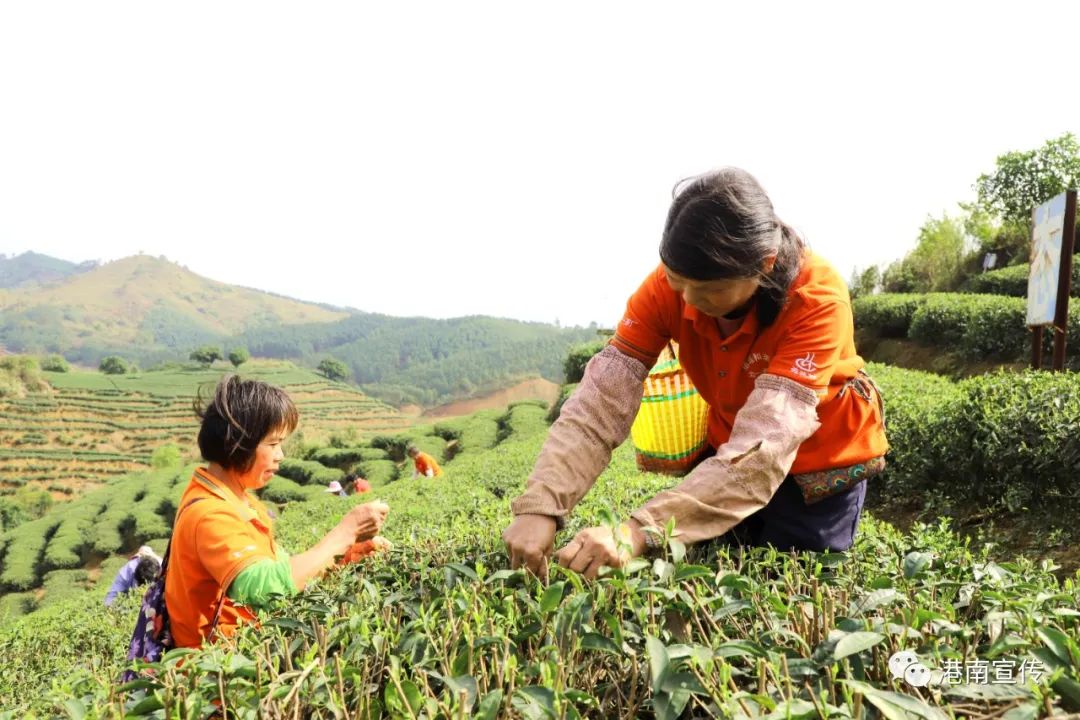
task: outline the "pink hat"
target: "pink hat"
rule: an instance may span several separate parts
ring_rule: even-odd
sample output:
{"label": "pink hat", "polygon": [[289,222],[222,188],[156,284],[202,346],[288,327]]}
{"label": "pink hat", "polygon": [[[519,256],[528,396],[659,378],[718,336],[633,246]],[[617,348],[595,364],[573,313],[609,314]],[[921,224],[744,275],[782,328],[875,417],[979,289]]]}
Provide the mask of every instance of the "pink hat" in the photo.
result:
{"label": "pink hat", "polygon": [[328,487],[326,488],[325,492],[332,493],[337,493],[343,490],[342,486],[339,481],[336,480],[329,483]]}

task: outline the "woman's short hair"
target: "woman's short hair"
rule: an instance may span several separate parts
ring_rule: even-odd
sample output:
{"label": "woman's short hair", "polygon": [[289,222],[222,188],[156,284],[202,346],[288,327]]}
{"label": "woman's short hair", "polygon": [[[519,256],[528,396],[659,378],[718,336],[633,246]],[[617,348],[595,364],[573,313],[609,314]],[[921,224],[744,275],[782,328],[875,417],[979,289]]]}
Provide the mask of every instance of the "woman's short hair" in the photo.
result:
{"label": "woman's short hair", "polygon": [[205,399],[201,388],[195,403],[195,410],[201,421],[198,443],[202,456],[206,461],[220,464],[223,468],[245,472],[253,465],[257,447],[262,440],[273,431],[280,430],[290,434],[297,427],[299,414],[293,402],[283,390],[258,380],[241,380],[237,375],[227,375],[219,381],[211,397]]}

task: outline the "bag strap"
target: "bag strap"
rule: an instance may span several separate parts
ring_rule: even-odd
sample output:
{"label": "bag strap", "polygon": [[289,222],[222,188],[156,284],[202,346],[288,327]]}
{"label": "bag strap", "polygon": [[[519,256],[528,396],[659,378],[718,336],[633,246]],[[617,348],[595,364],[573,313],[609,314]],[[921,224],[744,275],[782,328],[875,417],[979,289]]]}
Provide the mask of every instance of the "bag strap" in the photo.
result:
{"label": "bag strap", "polygon": [[[161,577],[164,578],[166,573],[171,553],[171,542],[173,538],[173,534],[170,534],[170,538],[167,544],[160,573]],[[175,519],[174,520],[174,529],[182,512],[198,501],[206,499],[202,497],[198,497],[193,499],[186,504],[178,511]]]}
{"label": "bag strap", "polygon": [[[226,589],[222,588],[218,598],[214,615],[207,637],[207,642],[212,642],[221,614],[226,594]],[[161,570],[161,578],[164,580],[171,552],[171,542],[173,537],[171,534],[165,553]],[[198,497],[193,499],[183,506],[177,514],[176,520],[178,520],[182,512],[197,502],[206,499],[205,497]],[[174,529],[176,524],[174,520]]]}

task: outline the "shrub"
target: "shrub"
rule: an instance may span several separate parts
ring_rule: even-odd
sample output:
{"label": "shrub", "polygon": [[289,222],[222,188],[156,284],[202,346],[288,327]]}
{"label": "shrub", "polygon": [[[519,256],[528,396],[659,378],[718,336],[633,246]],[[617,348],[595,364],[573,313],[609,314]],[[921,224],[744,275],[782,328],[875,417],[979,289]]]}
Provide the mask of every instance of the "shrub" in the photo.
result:
{"label": "shrub", "polygon": [[181,460],[181,450],[176,444],[166,444],[155,449],[151,456],[151,467],[158,469],[171,467],[180,464]]}
{"label": "shrub", "polygon": [[[1026,297],[1030,270],[1029,264],[1025,263],[995,270],[975,275],[969,278],[964,287],[964,292],[1000,295],[1016,297]],[[1073,261],[1071,286],[1071,295],[1075,297],[1080,296],[1080,262],[1074,257]]]}
{"label": "shrub", "polygon": [[[872,329],[882,335],[897,336],[906,321],[908,311],[913,309],[907,336],[922,343],[943,348],[971,360],[990,359],[1011,362],[1024,362],[1030,358],[1031,332],[1026,326],[1026,301],[1022,298],[988,295],[942,293],[923,295],[897,296],[882,295],[858,300],[854,303],[856,327]],[[1070,302],[1068,317],[1068,333],[1071,338],[1080,337],[1080,302]],[[1080,367],[1080,354],[1074,353],[1067,360],[1067,366],[1074,368]],[[1053,332],[1044,332],[1045,347],[1048,352],[1053,343]]]}
{"label": "shrub", "polygon": [[276,476],[259,491],[261,499],[268,502],[283,503],[306,500],[311,496],[312,488],[302,486],[284,477]]}
{"label": "shrub", "polygon": [[31,516],[27,509],[20,504],[8,498],[0,497],[0,534],[10,530],[24,522],[31,519]]}
{"label": "shrub", "polygon": [[349,466],[364,460],[388,459],[388,453],[383,449],[371,447],[355,447],[351,448],[320,448],[312,452],[309,459],[331,468],[345,469]]}
{"label": "shrub", "polygon": [[301,484],[308,485],[313,484],[326,485],[335,480],[340,481],[344,479],[345,473],[339,469],[328,468],[318,462],[285,458],[279,465],[278,474]]}
{"label": "shrub", "polygon": [[19,617],[33,611],[36,606],[36,593],[32,592],[15,592],[5,594],[0,597],[0,623],[9,618]]}
{"label": "shrub", "polygon": [[607,342],[603,340],[599,340],[572,346],[564,362],[565,383],[576,383],[581,381],[586,365],[593,356],[598,353],[606,346]]}
{"label": "shrub", "polygon": [[868,370],[884,391],[889,444],[888,467],[880,480],[872,480],[869,489],[885,498],[916,497],[931,491],[972,507],[1007,507],[1014,510],[1027,506],[1080,511],[1080,500],[1075,491],[1075,469],[1080,463],[1080,375],[1072,372],[1052,373],[1044,371],[998,372],[954,383],[934,375],[870,364]]}
{"label": "shrub", "polygon": [[355,467],[357,471],[374,486],[392,482],[398,478],[398,469],[397,464],[393,461],[388,459],[364,460]]}
{"label": "shrub", "polygon": [[909,328],[916,310],[925,302],[926,295],[902,294],[892,293],[857,298],[853,303],[853,309],[856,327],[872,329],[881,337],[907,337]]}
{"label": "shrub", "polygon": [[418,449],[431,455],[441,462],[445,457],[447,442],[445,438],[435,435],[421,434],[423,430],[419,432],[407,433],[396,435],[384,435],[376,436],[371,439],[372,447],[384,450],[392,460],[399,462],[405,461],[407,457],[406,451],[409,445],[415,445]]}
{"label": "shrub", "polygon": [[238,368],[241,365],[250,360],[250,352],[245,348],[241,347],[239,348],[235,348],[229,352],[228,359],[233,366]]}
{"label": "shrub", "polygon": [[554,423],[560,415],[563,406],[579,385],[577,383],[562,385],[559,397],[553,404],[546,417],[547,423]]}
{"label": "shrub", "polygon": [[23,397],[28,391],[33,392],[43,389],[43,385],[38,364],[34,358],[25,356],[9,356],[0,358],[0,397]]}
{"label": "shrub", "polygon": [[205,367],[209,367],[217,360],[222,359],[223,356],[220,348],[212,345],[204,345],[193,350],[189,355],[189,359],[199,363]]}
{"label": "shrub", "polygon": [[941,458],[935,451],[935,443],[942,412],[959,394],[959,387],[949,379],[930,373],[870,363],[865,369],[881,389],[885,407],[886,433],[890,448],[886,457],[887,467],[882,477],[869,480],[868,491],[875,497],[899,498],[922,492],[933,482]]}
{"label": "shrub", "polygon": [[0,584],[7,590],[27,590],[36,586],[38,582],[41,556],[53,533],[59,524],[59,520],[51,517],[47,517],[20,525],[12,531],[0,580]]}
{"label": "shrub", "polygon": [[946,483],[957,496],[993,505],[1002,502],[1011,509],[1032,505],[1057,508],[1080,508],[1076,490],[1076,471],[1080,461],[1080,374],[1026,371],[1022,373],[1001,372],[968,379],[960,384],[960,395],[937,424],[935,443],[945,457],[938,469],[941,482]]}
{"label": "shrub", "polygon": [[56,354],[48,356],[41,361],[41,369],[45,371],[57,372],[64,373],[69,372],[70,368],[69,364],[63,356]]}
{"label": "shrub", "polygon": [[908,335],[913,339],[957,349],[961,346],[966,322],[972,304],[969,300],[972,296],[927,295],[912,317]]}
{"label": "shrub", "polygon": [[464,453],[477,453],[494,447],[498,441],[499,427],[498,420],[504,413],[499,410],[485,410],[468,416],[438,423],[434,426],[433,433],[446,439],[456,441],[454,456],[459,456]]}
{"label": "shrub", "polygon": [[546,432],[547,428],[546,418],[547,412],[546,405],[541,402],[524,401],[510,405],[508,411],[500,423],[500,441],[516,436],[523,437]]}
{"label": "shrub", "polygon": [[111,356],[107,356],[100,361],[99,369],[102,373],[109,374],[124,374],[128,372],[129,368],[127,361],[120,357],[115,355]]}
{"label": "shrub", "polygon": [[101,504],[84,501],[66,509],[62,517],[62,521],[46,547],[43,560],[45,569],[54,569],[77,568],[83,564],[83,548],[87,546],[91,529],[102,509]]}
{"label": "shrub", "polygon": [[350,373],[348,366],[343,362],[334,358],[325,358],[317,365],[317,370],[327,378],[333,381],[344,381],[349,377]]}

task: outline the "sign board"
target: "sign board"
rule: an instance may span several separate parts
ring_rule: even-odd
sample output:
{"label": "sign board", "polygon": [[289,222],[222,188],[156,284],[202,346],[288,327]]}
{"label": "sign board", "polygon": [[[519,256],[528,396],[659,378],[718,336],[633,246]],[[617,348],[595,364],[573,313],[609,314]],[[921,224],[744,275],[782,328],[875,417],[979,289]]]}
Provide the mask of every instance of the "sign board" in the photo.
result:
{"label": "sign board", "polygon": [[1066,209],[1066,192],[1033,209],[1033,233],[1028,287],[1027,326],[1045,326],[1054,324],[1056,318]]}

